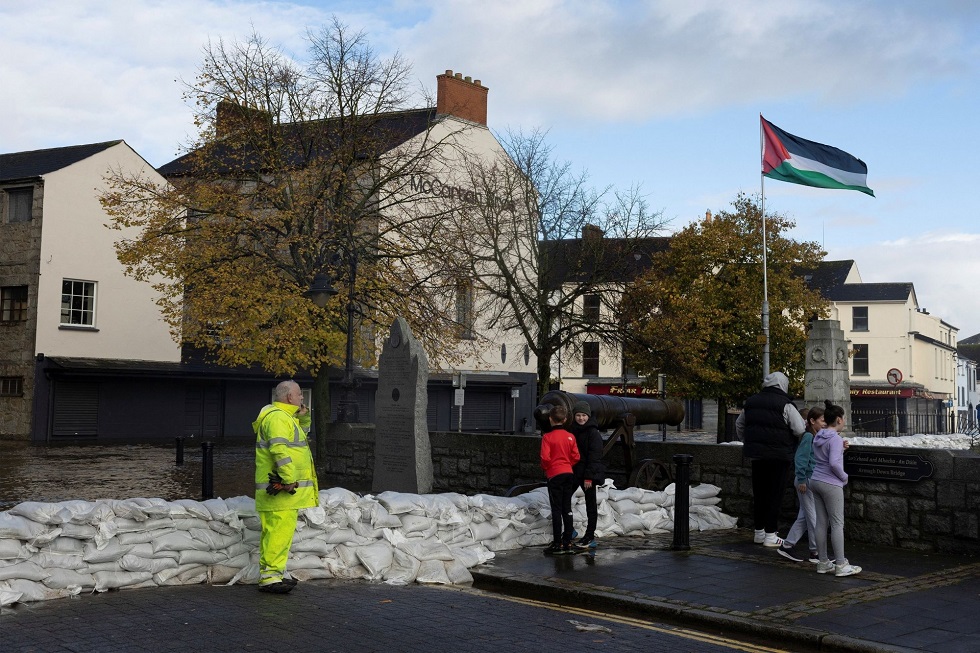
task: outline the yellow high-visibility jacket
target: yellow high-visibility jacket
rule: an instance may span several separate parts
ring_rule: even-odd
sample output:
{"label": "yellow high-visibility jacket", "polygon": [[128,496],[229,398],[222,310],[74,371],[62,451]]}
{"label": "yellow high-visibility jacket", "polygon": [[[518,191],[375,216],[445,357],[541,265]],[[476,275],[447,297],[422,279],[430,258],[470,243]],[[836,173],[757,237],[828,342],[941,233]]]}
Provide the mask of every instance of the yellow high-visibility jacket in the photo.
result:
{"label": "yellow high-visibility jacket", "polygon": [[[256,511],[267,511],[299,509],[318,506],[318,485],[313,458],[306,435],[311,419],[309,414],[299,417],[295,415],[299,407],[286,403],[274,402],[262,408],[257,419],[252,425],[256,435],[255,464],[255,495]],[[268,476],[270,472],[277,472],[285,483],[298,483],[295,495],[284,491],[272,496],[266,492],[269,481]]]}

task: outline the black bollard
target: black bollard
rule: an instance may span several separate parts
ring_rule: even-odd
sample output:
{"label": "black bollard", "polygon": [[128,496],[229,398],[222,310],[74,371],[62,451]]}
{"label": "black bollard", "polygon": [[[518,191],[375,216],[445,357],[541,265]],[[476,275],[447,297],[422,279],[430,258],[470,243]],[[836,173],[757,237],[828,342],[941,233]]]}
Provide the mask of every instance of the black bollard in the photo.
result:
{"label": "black bollard", "polygon": [[213,499],[213,443],[209,442],[202,442],[202,500]]}
{"label": "black bollard", "polygon": [[175,437],[176,461],[176,465],[181,467],[184,463],[184,437]]}
{"label": "black bollard", "polygon": [[674,527],[672,550],[690,550],[689,542],[690,468],[694,455],[686,454],[674,454],[673,459],[675,470]]}

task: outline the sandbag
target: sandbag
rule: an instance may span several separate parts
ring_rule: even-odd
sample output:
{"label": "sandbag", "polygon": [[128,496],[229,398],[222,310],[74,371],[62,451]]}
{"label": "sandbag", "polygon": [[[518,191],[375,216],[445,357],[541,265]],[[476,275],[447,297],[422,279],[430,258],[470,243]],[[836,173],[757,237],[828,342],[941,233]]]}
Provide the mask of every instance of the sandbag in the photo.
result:
{"label": "sandbag", "polygon": [[95,579],[93,575],[88,573],[84,573],[69,569],[57,569],[51,570],[51,574],[41,582],[50,589],[67,589],[78,588],[81,590],[92,590],[95,586]]}
{"label": "sandbag", "polygon": [[0,512],[0,539],[17,539],[27,541],[38,537],[48,532],[49,527],[37,522],[19,515],[8,512]]}

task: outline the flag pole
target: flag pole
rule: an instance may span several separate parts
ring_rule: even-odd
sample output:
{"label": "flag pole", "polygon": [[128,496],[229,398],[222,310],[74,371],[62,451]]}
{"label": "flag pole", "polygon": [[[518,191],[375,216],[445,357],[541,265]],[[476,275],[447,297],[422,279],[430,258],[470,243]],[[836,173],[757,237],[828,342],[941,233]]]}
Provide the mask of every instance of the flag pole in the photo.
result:
{"label": "flag pole", "polygon": [[[764,165],[760,163],[761,203],[762,237],[763,294],[762,311],[762,325],[764,337],[762,361],[763,378],[769,374],[770,362],[769,314],[767,271],[767,234],[765,214],[764,173]],[[764,160],[764,139],[761,113],[760,116],[760,162]]]}

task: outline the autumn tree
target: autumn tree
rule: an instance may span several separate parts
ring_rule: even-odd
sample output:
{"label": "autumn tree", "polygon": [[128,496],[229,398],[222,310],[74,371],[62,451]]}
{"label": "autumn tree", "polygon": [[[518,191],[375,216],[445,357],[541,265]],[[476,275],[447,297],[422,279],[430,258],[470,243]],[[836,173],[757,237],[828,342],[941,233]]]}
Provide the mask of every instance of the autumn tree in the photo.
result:
{"label": "autumn tree", "polygon": [[[617,344],[622,334],[618,321],[612,317],[618,307],[625,279],[633,277],[638,258],[648,258],[649,239],[665,227],[660,213],[652,212],[638,186],[623,190],[593,188],[587,173],[575,171],[569,162],[557,159],[544,131],[510,132],[499,137],[507,154],[494,160],[470,160],[466,183],[484,200],[477,202],[457,202],[451,229],[455,229],[458,247],[455,265],[474,281],[476,312],[482,316],[488,328],[519,333],[531,352],[537,356],[538,396],[546,392],[552,376],[552,361],[561,351],[575,350],[585,337]],[[585,295],[597,295],[602,303],[599,319],[582,311]]]}
{"label": "autumn tree", "polygon": [[[438,270],[445,258],[440,254],[439,208],[419,200],[411,180],[443,166],[446,153],[453,151],[462,123],[437,119],[433,108],[410,109],[411,68],[401,57],[379,58],[364,36],[334,19],[330,26],[308,34],[309,50],[305,63],[298,63],[255,33],[243,41],[208,43],[197,79],[187,85],[186,98],[195,105],[199,134],[183,156],[161,168],[170,185],[158,186],[141,177],[114,171],[111,190],[101,198],[115,228],[139,227],[139,237],[118,241],[117,252],[129,275],[152,282],[161,295],[160,308],[176,339],[207,352],[209,358],[223,365],[257,365],[274,374],[313,373],[316,407],[329,407],[328,368],[343,360],[347,309],[357,312],[354,337],[358,359],[371,363],[374,326],[386,330],[396,315],[404,316],[428,350],[451,349],[453,331]],[[304,296],[318,275],[326,275],[340,293],[321,309]],[[329,409],[316,410],[316,428],[325,433]],[[347,288],[353,285],[356,305],[348,305]]]}
{"label": "autumn tree", "polygon": [[[692,224],[672,237],[670,248],[654,257],[650,269],[631,286],[624,297],[622,315],[631,338],[627,345],[627,359],[649,377],[661,372],[669,375],[672,392],[692,397],[718,398],[719,404],[719,437],[723,434],[727,405],[759,391],[762,373],[763,330],[761,316],[763,289],[761,218],[757,202],[741,193],[732,204],[734,209]],[[825,254],[816,243],[795,241],[784,236],[795,224],[784,216],[767,212],[767,268],[770,311],[771,369],[785,372],[798,392],[802,387],[809,321],[828,315],[828,303],[806,285],[802,271],[815,268]]]}

